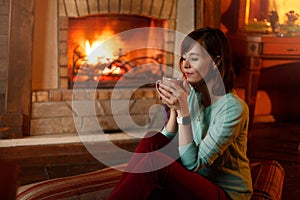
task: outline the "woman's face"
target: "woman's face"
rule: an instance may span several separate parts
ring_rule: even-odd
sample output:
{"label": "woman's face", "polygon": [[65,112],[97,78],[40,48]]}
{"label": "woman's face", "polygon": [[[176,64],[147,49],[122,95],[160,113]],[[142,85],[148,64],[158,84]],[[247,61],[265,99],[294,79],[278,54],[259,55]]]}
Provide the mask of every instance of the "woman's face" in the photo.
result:
{"label": "woman's face", "polygon": [[181,67],[183,73],[189,83],[194,84],[192,83],[197,83],[203,80],[203,79],[207,74],[210,70],[211,64],[212,64],[212,60],[210,56],[202,46],[198,44],[196,44],[187,52],[181,57],[183,57],[183,61]]}

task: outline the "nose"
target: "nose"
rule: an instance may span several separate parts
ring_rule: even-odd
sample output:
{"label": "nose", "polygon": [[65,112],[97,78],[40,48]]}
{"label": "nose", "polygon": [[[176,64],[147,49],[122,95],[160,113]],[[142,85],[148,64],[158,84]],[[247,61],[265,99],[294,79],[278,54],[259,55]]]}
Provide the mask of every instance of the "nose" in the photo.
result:
{"label": "nose", "polygon": [[187,69],[190,68],[191,68],[191,66],[188,60],[186,60],[188,59],[184,60],[182,64],[183,68]]}

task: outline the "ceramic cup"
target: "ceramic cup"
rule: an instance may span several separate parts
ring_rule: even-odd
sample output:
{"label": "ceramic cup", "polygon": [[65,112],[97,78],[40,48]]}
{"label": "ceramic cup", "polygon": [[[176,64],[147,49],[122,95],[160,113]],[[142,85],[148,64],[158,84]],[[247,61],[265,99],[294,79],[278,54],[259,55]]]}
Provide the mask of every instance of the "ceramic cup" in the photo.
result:
{"label": "ceramic cup", "polygon": [[178,78],[172,77],[163,76],[162,79],[163,80],[157,80],[156,83],[156,88],[157,92],[161,95],[160,91],[159,90],[159,84],[164,82],[167,81],[173,82],[179,85],[183,88],[183,80]]}

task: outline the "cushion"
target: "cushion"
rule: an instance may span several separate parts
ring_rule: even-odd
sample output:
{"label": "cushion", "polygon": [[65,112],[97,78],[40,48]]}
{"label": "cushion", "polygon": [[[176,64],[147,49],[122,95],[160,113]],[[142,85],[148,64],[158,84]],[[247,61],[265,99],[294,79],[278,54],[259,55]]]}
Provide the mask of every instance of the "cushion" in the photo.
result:
{"label": "cushion", "polygon": [[260,200],[264,199],[277,200],[281,200],[282,196],[282,191],[284,180],[285,173],[283,168],[278,162],[274,160],[269,160],[271,161],[266,161],[257,163],[253,163],[250,165],[251,169],[252,179],[254,192],[252,198],[252,200]]}
{"label": "cushion", "polygon": [[[126,163],[112,168],[107,168],[79,175],[54,179],[19,187],[16,200],[40,200],[59,199],[70,200],[79,199],[83,200],[94,199],[102,200],[106,199],[112,190],[118,182],[123,170],[126,166]],[[282,191],[284,179],[284,171],[281,165],[276,161],[272,160],[270,161],[266,161],[254,163],[250,165],[252,177],[254,193],[251,200],[264,200],[268,199],[273,200],[280,200],[282,195]]]}
{"label": "cushion", "polygon": [[117,183],[122,173],[122,171],[126,166],[126,164],[122,164],[114,167],[115,168],[107,168],[91,172],[73,176],[53,179],[31,184],[24,186],[19,187],[17,196],[16,200],[35,200],[58,199],[74,199],[75,196],[80,197],[79,199],[106,199],[106,197]]}

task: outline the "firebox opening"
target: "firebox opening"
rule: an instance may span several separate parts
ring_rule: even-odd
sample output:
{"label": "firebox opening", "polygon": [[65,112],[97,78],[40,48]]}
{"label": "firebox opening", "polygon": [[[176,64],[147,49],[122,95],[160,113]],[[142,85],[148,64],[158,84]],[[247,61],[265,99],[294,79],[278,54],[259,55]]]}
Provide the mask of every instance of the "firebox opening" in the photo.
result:
{"label": "firebox opening", "polygon": [[[123,87],[132,87],[136,82],[146,78],[151,82],[155,82],[155,80],[160,79],[163,73],[166,53],[164,50],[165,35],[157,35],[157,33],[142,34],[138,31],[133,31],[138,28],[149,27],[157,27],[166,28],[166,20],[156,19],[142,16],[118,14],[109,14],[105,15],[100,15],[75,18],[69,18],[68,25],[68,65],[69,87],[73,88],[76,83],[76,88],[86,88],[93,87],[97,82],[97,88],[113,88],[117,81],[122,80]],[[159,48],[148,48],[147,41],[155,40],[156,43],[160,45]],[[118,36],[121,32],[131,31],[126,38]],[[135,76],[124,76],[133,71]],[[153,84],[146,84],[145,87],[149,86],[153,87]]]}

